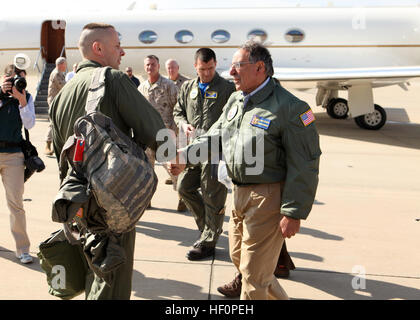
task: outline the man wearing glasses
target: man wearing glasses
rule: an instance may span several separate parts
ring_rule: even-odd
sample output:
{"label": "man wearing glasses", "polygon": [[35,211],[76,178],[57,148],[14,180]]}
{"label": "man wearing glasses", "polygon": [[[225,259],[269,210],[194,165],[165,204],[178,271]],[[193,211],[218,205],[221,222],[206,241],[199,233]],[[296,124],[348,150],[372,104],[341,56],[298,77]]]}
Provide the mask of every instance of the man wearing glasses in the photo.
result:
{"label": "man wearing glasses", "polygon": [[[230,74],[233,78],[237,92],[233,94],[224,108],[221,116],[205,135],[198,137],[193,144],[179,151],[180,162],[189,163],[190,151],[202,144],[206,146],[215,139],[219,139],[227,167],[227,171],[234,185],[233,195],[234,209],[231,214],[229,225],[229,243],[231,260],[242,275],[241,299],[254,300],[277,299],[288,299],[288,296],[273,275],[284,239],[292,237],[300,230],[300,219],[306,219],[312,207],[318,182],[318,174],[320,151],[318,135],[315,124],[315,119],[309,106],[279,85],[272,77],[274,72],[270,52],[259,43],[248,42],[234,54]],[[171,165],[172,174],[180,172],[185,165],[180,163]],[[254,162],[247,161],[250,150],[255,150]]]}

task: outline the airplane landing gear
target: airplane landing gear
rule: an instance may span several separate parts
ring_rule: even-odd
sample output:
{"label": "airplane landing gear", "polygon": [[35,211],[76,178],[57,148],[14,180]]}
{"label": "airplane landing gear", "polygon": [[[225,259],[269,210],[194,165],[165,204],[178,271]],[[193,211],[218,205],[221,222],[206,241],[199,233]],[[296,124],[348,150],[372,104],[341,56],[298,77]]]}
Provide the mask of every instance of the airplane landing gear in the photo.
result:
{"label": "airplane landing gear", "polygon": [[340,98],[333,98],[328,102],[326,110],[327,110],[327,114],[332,118],[337,119],[344,119],[348,117],[348,113],[349,109],[348,107],[347,100]]}
{"label": "airplane landing gear", "polygon": [[355,121],[357,125],[361,128],[371,130],[378,130],[383,127],[387,119],[386,112],[382,107],[376,104],[374,106],[375,109],[374,112],[359,116],[354,118]]}

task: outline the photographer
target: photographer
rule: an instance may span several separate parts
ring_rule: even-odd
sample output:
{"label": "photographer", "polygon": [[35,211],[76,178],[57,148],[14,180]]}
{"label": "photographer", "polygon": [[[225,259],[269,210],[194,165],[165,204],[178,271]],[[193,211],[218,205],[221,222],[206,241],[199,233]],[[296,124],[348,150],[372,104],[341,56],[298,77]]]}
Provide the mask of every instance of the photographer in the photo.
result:
{"label": "photographer", "polygon": [[24,156],[20,145],[23,139],[22,134],[22,124],[27,129],[33,128],[35,121],[34,103],[32,96],[23,89],[20,91],[15,87],[25,82],[24,78],[16,79],[16,69],[14,65],[8,65],[5,70],[5,74],[2,79],[1,83],[0,100],[0,173],[6,193],[7,204],[10,211],[10,215],[11,231],[16,243],[16,255],[21,262],[25,264],[32,262],[32,258],[29,253],[30,243],[26,230],[26,220],[23,205],[24,179]]}

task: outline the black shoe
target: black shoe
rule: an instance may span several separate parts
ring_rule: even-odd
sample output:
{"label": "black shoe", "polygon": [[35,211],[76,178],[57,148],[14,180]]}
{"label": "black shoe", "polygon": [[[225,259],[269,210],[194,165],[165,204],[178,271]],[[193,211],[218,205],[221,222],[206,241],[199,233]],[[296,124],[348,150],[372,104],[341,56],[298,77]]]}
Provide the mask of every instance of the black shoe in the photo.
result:
{"label": "black shoe", "polygon": [[200,260],[207,257],[213,256],[215,252],[215,248],[213,247],[207,247],[203,245],[199,244],[201,245],[198,245],[194,248],[190,250],[187,254],[187,258],[190,260],[194,261],[195,260]]}

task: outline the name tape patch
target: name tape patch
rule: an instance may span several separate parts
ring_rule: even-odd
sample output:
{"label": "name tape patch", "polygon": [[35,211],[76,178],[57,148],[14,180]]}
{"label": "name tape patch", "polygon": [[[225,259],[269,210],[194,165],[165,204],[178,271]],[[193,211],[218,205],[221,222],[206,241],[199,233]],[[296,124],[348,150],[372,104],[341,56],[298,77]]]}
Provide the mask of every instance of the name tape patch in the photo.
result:
{"label": "name tape patch", "polygon": [[251,120],[250,124],[253,126],[261,128],[265,130],[267,130],[270,124],[271,120],[255,115],[254,115]]}
{"label": "name tape patch", "polygon": [[213,91],[206,91],[205,94],[205,98],[216,99],[217,97],[217,92]]}

